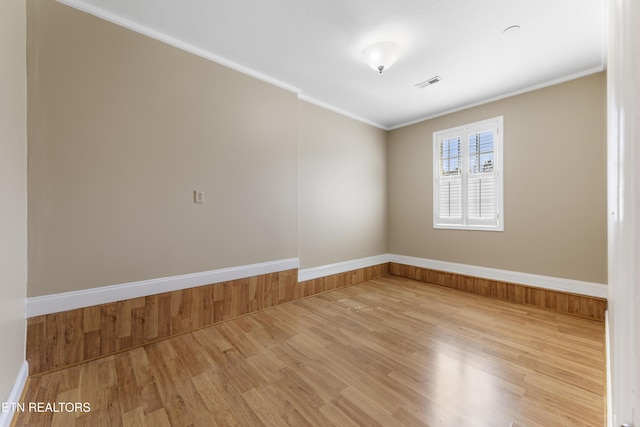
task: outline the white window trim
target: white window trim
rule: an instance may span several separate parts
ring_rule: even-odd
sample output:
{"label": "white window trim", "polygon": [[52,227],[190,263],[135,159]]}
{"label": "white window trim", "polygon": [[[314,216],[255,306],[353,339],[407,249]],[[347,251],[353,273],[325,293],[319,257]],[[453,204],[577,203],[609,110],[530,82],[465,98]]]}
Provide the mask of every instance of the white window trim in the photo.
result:
{"label": "white window trim", "polygon": [[[503,115],[493,118],[463,125],[439,131],[433,132],[433,229],[448,229],[494,231],[504,231],[504,196],[503,173],[504,169],[503,160],[504,156],[503,147]],[[464,147],[463,154],[462,169],[463,203],[463,224],[452,223],[440,220],[439,215],[439,146],[439,141],[444,134],[459,133],[466,146],[468,139],[469,129],[480,127],[494,124],[497,130],[496,135],[494,158],[494,165],[496,172],[497,220],[495,224],[485,225],[469,224],[465,198],[468,184],[467,152],[468,148]]]}

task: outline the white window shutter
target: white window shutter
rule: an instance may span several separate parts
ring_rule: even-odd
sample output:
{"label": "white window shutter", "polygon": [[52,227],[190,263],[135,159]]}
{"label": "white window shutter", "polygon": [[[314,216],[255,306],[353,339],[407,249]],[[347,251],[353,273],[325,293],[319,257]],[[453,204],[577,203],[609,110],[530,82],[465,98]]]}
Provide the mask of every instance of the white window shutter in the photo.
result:
{"label": "white window shutter", "polygon": [[442,222],[447,223],[462,223],[463,214],[462,181],[462,177],[458,175],[459,176],[441,177],[439,188],[439,215]]}
{"label": "white window shutter", "polygon": [[496,180],[492,173],[481,177],[481,176],[470,176],[468,187],[468,205],[469,223],[480,222],[484,223],[487,219],[492,222],[496,215]]}
{"label": "white window shutter", "polygon": [[434,228],[444,228],[504,231],[502,167],[503,169],[503,144],[502,139],[503,117],[495,118],[433,133],[433,189],[434,193],[433,206],[433,216]]}
{"label": "white window shutter", "polygon": [[486,129],[470,129],[468,141],[468,173],[467,198],[468,220],[469,225],[495,225],[497,215],[497,182],[495,160],[496,129],[490,128]]}
{"label": "white window shutter", "polygon": [[439,138],[437,151],[438,165],[437,190],[438,196],[437,221],[444,224],[463,224],[463,199],[462,164],[462,139],[460,135],[454,133],[447,135],[443,135]]}

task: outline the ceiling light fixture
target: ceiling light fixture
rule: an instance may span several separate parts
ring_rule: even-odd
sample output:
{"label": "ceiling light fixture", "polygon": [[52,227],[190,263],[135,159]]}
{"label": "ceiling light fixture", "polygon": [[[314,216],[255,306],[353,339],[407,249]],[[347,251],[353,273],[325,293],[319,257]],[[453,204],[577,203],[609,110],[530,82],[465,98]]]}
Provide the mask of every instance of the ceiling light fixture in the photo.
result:
{"label": "ceiling light fixture", "polygon": [[512,34],[517,33],[520,29],[521,28],[520,25],[511,25],[503,30],[503,34]]}
{"label": "ceiling light fixture", "polygon": [[392,66],[398,58],[400,51],[399,45],[390,41],[380,41],[370,45],[363,50],[364,61],[373,69],[381,73]]}

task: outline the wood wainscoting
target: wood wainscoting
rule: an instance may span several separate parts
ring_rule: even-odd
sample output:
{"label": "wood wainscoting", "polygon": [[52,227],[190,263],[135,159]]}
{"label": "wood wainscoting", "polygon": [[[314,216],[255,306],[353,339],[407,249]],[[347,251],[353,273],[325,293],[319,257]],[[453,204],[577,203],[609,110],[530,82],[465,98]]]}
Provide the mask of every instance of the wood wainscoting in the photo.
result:
{"label": "wood wainscoting", "polygon": [[29,363],[29,374],[33,375],[66,367],[144,345],[149,343],[232,319],[270,307],[380,277],[389,273],[388,263],[302,282],[297,281],[298,270],[295,269],[131,299],[27,318],[27,333],[26,358]]}
{"label": "wood wainscoting", "polygon": [[526,304],[594,320],[604,321],[607,303],[605,299],[553,290],[493,280],[486,279],[391,262],[389,268],[390,274],[423,282],[496,298],[522,304]]}
{"label": "wood wainscoting", "polygon": [[518,303],[531,305],[594,320],[603,321],[607,303],[605,299],[467,276],[391,262],[301,282],[297,281],[298,270],[294,269],[120,301],[28,318],[26,355],[30,375],[56,370],[130,349],[232,319],[273,306],[389,275],[393,275]]}

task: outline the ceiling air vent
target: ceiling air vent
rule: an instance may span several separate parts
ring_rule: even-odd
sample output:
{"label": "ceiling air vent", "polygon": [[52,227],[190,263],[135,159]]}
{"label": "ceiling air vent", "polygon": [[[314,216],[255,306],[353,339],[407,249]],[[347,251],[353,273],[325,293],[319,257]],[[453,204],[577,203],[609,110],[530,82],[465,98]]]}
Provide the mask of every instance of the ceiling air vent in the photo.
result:
{"label": "ceiling air vent", "polygon": [[441,81],[441,77],[439,76],[435,76],[431,78],[419,83],[415,84],[415,88],[421,89]]}

